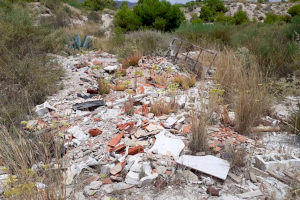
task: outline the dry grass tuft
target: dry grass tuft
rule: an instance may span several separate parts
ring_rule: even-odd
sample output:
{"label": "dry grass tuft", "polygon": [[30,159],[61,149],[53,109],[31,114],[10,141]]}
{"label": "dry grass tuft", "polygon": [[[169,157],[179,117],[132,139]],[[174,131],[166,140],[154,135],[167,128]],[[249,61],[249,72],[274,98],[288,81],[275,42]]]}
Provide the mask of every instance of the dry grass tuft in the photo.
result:
{"label": "dry grass tuft", "polygon": [[[0,131],[0,139],[1,143],[0,156],[0,165],[4,167],[3,171],[9,175],[5,182],[7,183],[4,187],[4,197],[7,198],[20,200],[27,199],[45,200],[54,199],[65,199],[65,188],[63,178],[61,171],[60,159],[63,152],[62,145],[59,141],[59,139],[56,140],[53,133],[40,133],[29,138],[23,132],[15,131],[13,134],[8,132],[2,125]],[[46,185],[46,189],[36,189],[36,183],[41,183]],[[52,160],[57,164],[59,164],[57,169],[53,169]],[[34,164],[37,166],[33,168]]]}
{"label": "dry grass tuft", "polygon": [[98,80],[98,91],[100,95],[105,94],[109,94],[110,90],[109,83],[108,81],[102,78]]}
{"label": "dry grass tuft", "polygon": [[128,102],[125,103],[125,113],[130,116],[132,116],[134,113],[134,109],[132,96],[131,98],[130,96]]}
{"label": "dry grass tuft", "polygon": [[138,63],[139,61],[142,56],[142,54],[140,52],[136,50],[133,54],[133,55],[130,56],[123,60],[122,60],[121,64],[122,62],[122,67],[126,69],[127,68],[130,66],[136,66],[134,67],[138,66]]}
{"label": "dry grass tuft", "polygon": [[207,137],[206,124],[204,115],[195,116],[195,114],[192,118],[192,130],[191,128],[192,133],[192,137],[189,144],[189,148],[190,148],[193,154],[195,154],[198,152],[205,152],[208,148]]}
{"label": "dry grass tuft", "polygon": [[175,76],[174,78],[174,82],[179,84],[184,90],[188,90],[189,88],[194,86],[196,82],[196,78],[193,76],[188,77],[184,76]]}
{"label": "dry grass tuft", "polygon": [[238,168],[245,167],[246,165],[246,160],[247,152],[245,147],[243,147],[237,148],[233,146],[232,141],[231,143],[228,139],[225,143],[225,149],[228,156],[227,160],[231,163],[231,167],[233,168],[237,167]]}
{"label": "dry grass tuft", "polygon": [[265,114],[270,111],[270,107],[272,98],[269,94],[266,86],[263,81],[262,73],[260,72],[255,60],[251,55],[246,52],[239,52],[235,54],[227,52],[222,55],[219,58],[216,65],[217,67],[217,71],[215,76],[216,80],[225,91],[224,96],[225,100],[235,112],[235,122],[237,130],[240,134],[247,134],[250,132],[250,128],[258,123],[263,114]]}
{"label": "dry grass tuft", "polygon": [[164,101],[164,100],[157,101],[152,104],[151,104],[150,108],[150,112],[157,116],[163,115],[164,114],[168,114],[177,110],[178,109],[178,105],[175,100],[176,99],[172,99],[169,103]]}
{"label": "dry grass tuft", "polygon": [[167,74],[163,74],[161,75],[155,74],[153,77],[154,81],[158,84],[160,85],[167,86],[169,82],[170,83],[171,82],[170,79]]}

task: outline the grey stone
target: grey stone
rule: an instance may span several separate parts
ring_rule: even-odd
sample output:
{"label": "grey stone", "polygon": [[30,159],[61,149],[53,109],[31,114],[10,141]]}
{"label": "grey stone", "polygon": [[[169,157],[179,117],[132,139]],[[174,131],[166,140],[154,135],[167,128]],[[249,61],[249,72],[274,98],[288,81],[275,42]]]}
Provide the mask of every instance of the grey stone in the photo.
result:
{"label": "grey stone", "polygon": [[75,200],[85,200],[86,199],[84,195],[83,196],[83,192],[76,192],[74,196],[75,198]]}
{"label": "grey stone", "polygon": [[140,178],[140,174],[138,173],[136,173],[132,171],[130,171],[126,176],[125,181],[127,184],[136,185],[140,184],[139,183]]}
{"label": "grey stone", "polygon": [[95,190],[99,189],[101,187],[102,183],[102,181],[95,181],[91,182],[90,186],[89,184],[90,189]]}
{"label": "grey stone", "polygon": [[194,173],[189,170],[184,170],[184,171],[180,173],[181,177],[186,181],[191,182],[197,182],[198,180],[198,176],[194,174]]}
{"label": "grey stone", "polygon": [[94,190],[93,190],[89,187],[91,186],[85,186],[84,189],[84,193],[89,196],[95,195],[94,194],[98,191]]}
{"label": "grey stone", "polygon": [[118,66],[116,65],[112,66],[108,66],[103,69],[107,72],[113,72],[117,70]]}
{"label": "grey stone", "polygon": [[112,191],[113,193],[113,185],[111,184],[107,184],[102,186],[102,190],[107,194],[111,193]]}
{"label": "grey stone", "polygon": [[157,169],[157,173],[160,174],[164,174],[166,171],[166,167],[162,166],[159,166]]}

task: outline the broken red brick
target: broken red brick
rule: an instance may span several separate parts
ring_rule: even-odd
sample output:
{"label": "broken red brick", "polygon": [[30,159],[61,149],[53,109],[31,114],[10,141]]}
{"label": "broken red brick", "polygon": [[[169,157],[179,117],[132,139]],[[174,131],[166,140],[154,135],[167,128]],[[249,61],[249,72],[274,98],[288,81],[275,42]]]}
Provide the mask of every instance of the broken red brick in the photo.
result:
{"label": "broken red brick", "polygon": [[136,110],[135,114],[140,114],[144,111],[142,110],[144,109],[140,108]]}
{"label": "broken red brick", "polygon": [[[129,149],[128,151],[128,155],[134,155],[138,153],[143,153],[144,151],[144,147],[140,145]],[[126,153],[124,152],[120,154],[124,155]]]}
{"label": "broken red brick", "polygon": [[92,129],[90,129],[89,132],[89,134],[93,137],[97,136],[102,134],[102,131],[96,128]]}
{"label": "broken red brick", "polygon": [[164,173],[169,176],[171,173],[172,172],[168,170]]}
{"label": "broken red brick", "polygon": [[127,122],[129,123],[122,124],[118,124],[117,126],[120,130],[124,130],[127,126],[133,127],[135,124],[135,122]]}
{"label": "broken red brick", "polygon": [[191,131],[191,125],[189,124],[190,125],[186,125],[183,129],[183,133],[187,133]]}
{"label": "broken red brick", "polygon": [[105,184],[113,184],[113,183],[110,178],[107,178],[103,180],[102,181],[103,186]]}
{"label": "broken red brick", "polygon": [[121,133],[113,138],[112,138],[108,144],[108,146],[115,147],[120,141],[124,135],[126,133],[123,132]]}
{"label": "broken red brick", "polygon": [[137,94],[144,94],[145,92],[145,90],[143,86],[141,86],[137,88],[136,91]]}
{"label": "broken red brick", "polygon": [[143,110],[145,117],[149,118],[148,117],[148,110],[146,105],[143,105]]}
{"label": "broken red brick", "polygon": [[245,142],[246,140],[246,138],[242,136],[239,136],[235,139],[237,139],[237,141],[241,142]]}
{"label": "broken red brick", "polygon": [[115,147],[114,147],[113,151],[117,153],[121,152],[126,149],[126,145],[124,144],[120,144],[122,145],[119,145]]}
{"label": "broken red brick", "polygon": [[152,85],[145,83],[140,83],[147,87],[154,87]]}
{"label": "broken red brick", "polygon": [[98,122],[103,121],[99,118],[94,118],[94,121]]}
{"label": "broken red brick", "polygon": [[96,89],[92,89],[88,88],[87,91],[87,93],[94,94],[98,94],[98,90]]}
{"label": "broken red brick", "polygon": [[159,84],[154,84],[154,86],[158,88],[165,89],[166,87],[167,86],[157,85]]}
{"label": "broken red brick", "polygon": [[102,61],[97,61],[96,59],[93,63],[93,65],[102,65]]}
{"label": "broken red brick", "polygon": [[88,178],[83,181],[84,184],[89,184],[94,181],[96,181],[101,177],[97,175],[94,175]]}

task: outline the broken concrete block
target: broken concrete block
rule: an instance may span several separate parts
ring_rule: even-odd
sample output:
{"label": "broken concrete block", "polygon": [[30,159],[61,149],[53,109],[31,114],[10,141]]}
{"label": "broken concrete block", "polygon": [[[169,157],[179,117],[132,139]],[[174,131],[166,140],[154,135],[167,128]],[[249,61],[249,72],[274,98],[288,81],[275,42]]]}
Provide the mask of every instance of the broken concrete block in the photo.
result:
{"label": "broken concrete block", "polygon": [[115,65],[113,66],[108,66],[103,69],[106,71],[106,72],[111,73],[117,70],[118,66],[119,65]]}
{"label": "broken concrete block", "polygon": [[179,138],[169,132],[168,134],[165,130],[154,136],[156,137],[156,141],[153,146],[149,151],[150,152],[155,151],[153,150],[158,150],[158,153],[165,155],[173,156],[174,157],[178,157],[182,150],[185,146],[182,140],[180,139],[176,139]]}
{"label": "broken concrete block", "polygon": [[82,142],[88,139],[88,137],[82,130],[79,126],[75,126],[70,128],[67,130],[68,133],[73,135],[73,137],[74,137],[80,142]]}
{"label": "broken concrete block", "polygon": [[143,187],[149,185],[151,185],[158,176],[158,173],[154,173],[154,174],[149,175],[145,177],[144,177],[141,179],[139,184],[138,187]]}
{"label": "broken concrete block", "polygon": [[126,176],[125,181],[127,184],[136,185],[140,184],[139,183],[140,177],[140,173],[135,173],[137,172],[130,171]]}
{"label": "broken concrete block", "polygon": [[183,172],[179,173],[180,179],[185,182],[187,182],[185,181],[193,183],[198,182],[198,176],[194,174],[194,173],[189,170],[184,170]]}
{"label": "broken concrete block", "polygon": [[[253,173],[254,174],[257,176],[264,177],[262,178],[267,178],[269,176],[268,173],[265,172],[255,167],[252,167],[252,165],[249,169],[249,173]],[[250,174],[250,178],[251,178],[251,174]]]}
{"label": "broken concrete block", "polygon": [[183,155],[176,161],[177,163],[201,172],[208,174],[221,179],[224,180],[226,179],[228,173],[230,168],[230,164],[225,160],[209,155],[205,156],[197,156]]}
{"label": "broken concrete block", "polygon": [[174,117],[169,117],[164,124],[165,127],[170,128],[176,123],[177,119],[173,118]]}
{"label": "broken concrete block", "polygon": [[264,171],[271,170],[278,170],[278,169],[282,170],[287,169],[291,167],[296,167],[300,166],[300,159],[291,155],[282,155],[274,154],[271,154],[262,156],[260,155],[256,155],[255,160],[255,165],[260,169]]}
{"label": "broken concrete block", "polygon": [[84,195],[83,196],[83,192],[76,192],[74,196],[75,200],[85,200],[86,199]]}
{"label": "broken concrete block", "polygon": [[166,167],[162,166],[159,166],[157,169],[157,173],[160,174],[164,174],[166,171]]}
{"label": "broken concrete block", "polygon": [[257,191],[252,191],[240,194],[236,195],[240,198],[251,198],[263,195],[263,193],[259,190],[255,190]]}
{"label": "broken concrete block", "polygon": [[91,188],[89,189],[95,190],[99,189],[101,187],[102,183],[102,181],[92,181],[89,186]]}
{"label": "broken concrete block", "polygon": [[36,106],[36,110],[37,114],[41,117],[53,110],[56,111],[56,110],[57,109],[52,106],[47,102],[44,103]]}

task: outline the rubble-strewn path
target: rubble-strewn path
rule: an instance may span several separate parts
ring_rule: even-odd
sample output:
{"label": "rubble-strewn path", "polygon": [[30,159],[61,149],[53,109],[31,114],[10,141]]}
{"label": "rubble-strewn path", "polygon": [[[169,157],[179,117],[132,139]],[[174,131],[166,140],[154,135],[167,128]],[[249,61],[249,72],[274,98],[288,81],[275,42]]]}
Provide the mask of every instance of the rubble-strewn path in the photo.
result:
{"label": "rubble-strewn path", "polygon": [[[66,154],[63,158],[65,181],[68,199],[159,199],[221,199],[225,200],[249,198],[254,199],[265,199],[265,197],[280,199],[284,198],[289,192],[288,182],[285,183],[265,171],[272,170],[276,175],[288,177],[288,173],[296,175],[295,166],[300,166],[299,153],[299,147],[290,144],[289,136],[285,136],[281,133],[261,133],[261,137],[251,139],[235,132],[230,128],[223,127],[219,122],[216,126],[208,127],[208,144],[212,155],[208,155],[204,152],[198,152],[193,158],[188,147],[191,136],[191,111],[197,111],[201,106],[201,102],[207,103],[209,97],[203,98],[198,90],[200,82],[196,82],[194,86],[185,91],[177,85],[162,85],[178,75],[188,77],[187,73],[181,71],[179,67],[169,62],[164,58],[147,56],[142,58],[139,63],[139,67],[129,67],[124,73],[121,69],[116,56],[103,52],[91,52],[84,55],[58,59],[66,71],[63,81],[64,89],[49,98],[46,104],[39,110],[41,121],[32,120],[27,123],[35,129],[55,126],[60,122],[60,136],[63,140],[66,150]],[[235,168],[229,172],[230,164],[226,159],[228,144],[245,148],[247,155],[244,159],[256,164],[256,167],[246,166],[240,169]],[[114,85],[108,94],[99,95],[98,91],[106,88],[98,88],[97,79],[107,80],[101,85],[105,87],[108,83]],[[213,82],[207,81],[206,94]],[[158,84],[151,79],[155,77],[162,82]],[[165,113],[157,115],[162,109],[166,109]],[[284,140],[273,139],[277,135]],[[270,123],[278,123],[269,118]],[[280,157],[284,154],[290,157]]]}

